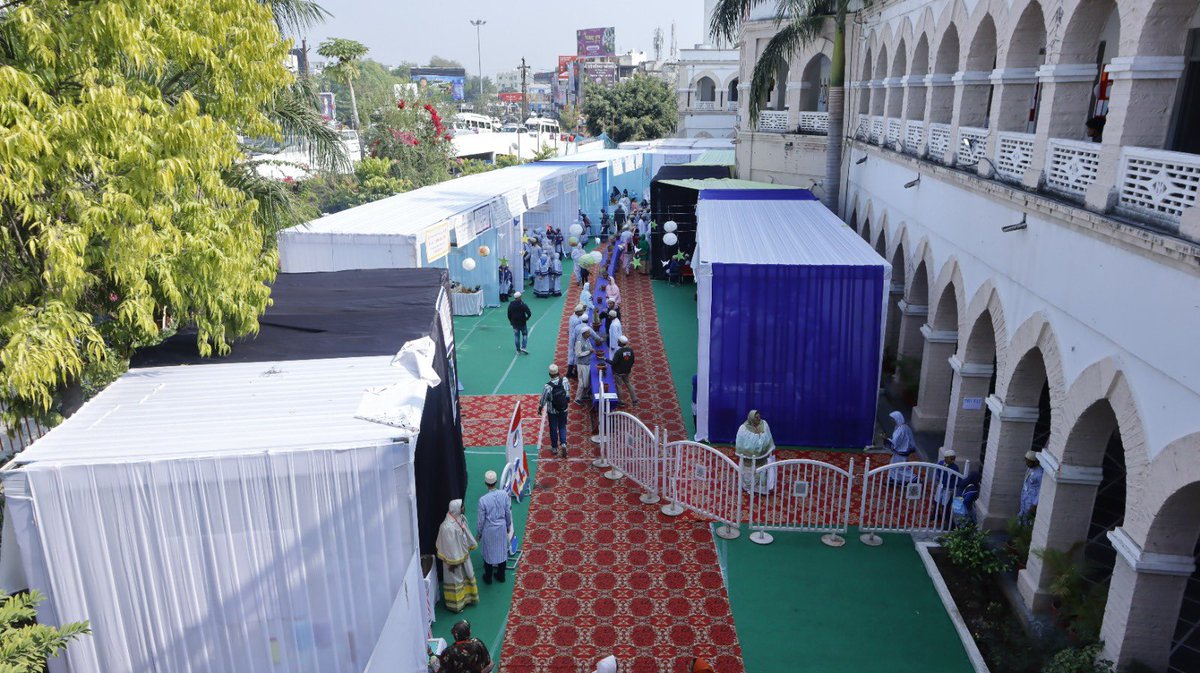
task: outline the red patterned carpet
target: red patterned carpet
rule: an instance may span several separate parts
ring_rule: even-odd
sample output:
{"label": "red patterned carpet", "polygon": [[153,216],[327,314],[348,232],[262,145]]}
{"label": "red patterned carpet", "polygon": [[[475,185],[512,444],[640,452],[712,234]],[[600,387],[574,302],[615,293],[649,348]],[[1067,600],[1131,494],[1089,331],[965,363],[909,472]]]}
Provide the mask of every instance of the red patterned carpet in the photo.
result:
{"label": "red patterned carpet", "polygon": [[519,400],[522,406],[522,430],[524,441],[531,445],[535,443],[538,435],[538,422],[537,409],[538,395],[512,395],[460,396],[464,445],[468,447],[486,447],[505,446],[507,442],[507,434],[515,404]]}
{"label": "red patterned carpet", "polygon": [[[721,673],[741,673],[744,668],[709,523],[690,517],[671,519],[660,514],[656,506],[642,505],[627,480],[609,483],[587,460],[555,461],[542,458],[530,507],[524,555],[517,575],[500,666],[504,673],[588,673],[603,656],[617,655],[622,673],[683,673],[695,655],[708,658]],[[657,323],[649,278],[639,275],[618,281],[623,298],[622,323],[638,358],[633,378],[640,404],[633,412],[649,426],[666,427],[671,439],[684,438],[684,426]],[[595,446],[589,440],[591,422],[582,408],[573,405],[568,426],[571,457],[595,456]],[[578,297],[579,287],[572,286],[565,307],[557,356],[560,366],[566,363],[565,325]]]}

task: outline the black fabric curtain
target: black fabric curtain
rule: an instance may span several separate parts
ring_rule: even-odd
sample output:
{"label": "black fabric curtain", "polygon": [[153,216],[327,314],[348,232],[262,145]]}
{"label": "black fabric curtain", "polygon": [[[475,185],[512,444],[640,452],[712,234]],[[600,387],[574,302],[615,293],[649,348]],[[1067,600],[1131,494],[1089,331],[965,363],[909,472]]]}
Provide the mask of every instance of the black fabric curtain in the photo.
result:
{"label": "black fabric curtain", "polygon": [[[697,190],[663,183],[668,180],[730,178],[730,167],[703,165],[698,166],[684,165],[668,165],[662,167],[650,184],[652,216],[658,227],[651,236],[650,263],[651,278],[666,279],[666,263],[678,250],[690,255],[694,250],[696,234],[696,205],[700,194]],[[666,246],[662,243],[663,225],[668,220],[674,220],[679,227],[675,232],[679,240],[676,246]]]}

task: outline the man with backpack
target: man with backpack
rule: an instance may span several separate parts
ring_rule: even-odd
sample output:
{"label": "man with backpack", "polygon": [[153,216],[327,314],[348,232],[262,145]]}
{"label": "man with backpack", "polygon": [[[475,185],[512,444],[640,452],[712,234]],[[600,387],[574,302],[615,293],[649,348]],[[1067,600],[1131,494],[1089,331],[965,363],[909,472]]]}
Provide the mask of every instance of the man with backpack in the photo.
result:
{"label": "man with backpack", "polygon": [[538,403],[538,411],[539,417],[545,408],[550,431],[552,455],[559,455],[561,446],[561,458],[567,458],[567,413],[570,402],[570,394],[569,383],[559,375],[558,365],[549,365],[549,380],[544,387]]}
{"label": "man with backpack", "polygon": [[514,338],[517,353],[529,354],[526,349],[528,338],[528,332],[527,323],[531,316],[531,309],[522,301],[522,292],[515,292],[512,300],[507,309],[507,316],[514,331]]}

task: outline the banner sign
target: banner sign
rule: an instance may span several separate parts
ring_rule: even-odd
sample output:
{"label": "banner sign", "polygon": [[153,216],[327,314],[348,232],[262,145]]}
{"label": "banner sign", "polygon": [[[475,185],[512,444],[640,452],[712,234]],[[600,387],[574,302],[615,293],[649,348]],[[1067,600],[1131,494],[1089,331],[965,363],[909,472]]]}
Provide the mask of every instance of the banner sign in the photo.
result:
{"label": "banner sign", "polygon": [[587,182],[590,184],[595,183],[599,181],[599,170],[597,165],[593,164],[587,167]]}
{"label": "banner sign", "polygon": [[473,234],[477,236],[490,229],[493,225],[491,208],[488,205],[477,209],[471,213],[471,222]]}
{"label": "banner sign", "polygon": [[332,92],[320,92],[319,96],[321,107],[321,112],[323,116],[329,119],[335,118],[336,106],[335,94]]}
{"label": "banner sign", "polygon": [[455,235],[454,242],[455,247],[463,247],[475,238],[476,234],[473,230],[473,223],[468,214],[460,214],[449,218]]}
{"label": "banner sign", "polygon": [[610,27],[577,30],[577,56],[588,58],[609,57],[616,55],[615,44],[615,29]]}
{"label": "banner sign", "polygon": [[617,81],[617,64],[608,62],[586,62],[582,64],[583,76],[583,81],[593,83],[605,87],[611,87],[615,85]]}
{"label": "banner sign", "polygon": [[418,93],[423,96],[429,93],[440,93],[443,97],[457,101],[462,101],[465,97],[465,75],[427,74],[417,74],[418,70],[414,69],[411,76],[412,82],[416,84]]}
{"label": "banner sign", "polygon": [[561,82],[568,82],[571,78],[573,66],[578,57],[574,55],[559,55],[558,60],[557,79]]}
{"label": "banner sign", "polygon": [[426,262],[430,264],[446,256],[450,249],[450,227],[448,221],[443,221],[427,228],[424,233],[426,250]]}
{"label": "banner sign", "polygon": [[521,103],[524,99],[524,95],[520,92],[501,92],[497,94],[500,101],[508,103]]}

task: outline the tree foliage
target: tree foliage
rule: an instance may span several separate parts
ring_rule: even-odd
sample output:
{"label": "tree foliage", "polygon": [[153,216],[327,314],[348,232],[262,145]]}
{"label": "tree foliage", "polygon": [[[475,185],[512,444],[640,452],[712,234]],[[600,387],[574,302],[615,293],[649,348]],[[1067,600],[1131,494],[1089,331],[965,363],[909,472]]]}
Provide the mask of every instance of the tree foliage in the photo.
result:
{"label": "tree foliage", "polygon": [[366,146],[371,156],[386,158],[395,162],[397,175],[409,181],[415,189],[451,178],[451,165],[455,158],[455,150],[445,120],[452,112],[447,102],[435,96],[430,97],[400,100],[382,115],[380,121],[367,132]]}
{"label": "tree foliage", "polygon": [[587,87],[582,111],[587,120],[587,129],[593,136],[604,132],[616,142],[657,139],[668,136],[677,127],[678,115],[676,95],[668,84],[659,78],[643,75],[637,75],[608,89],[590,83]]}
{"label": "tree foliage", "polygon": [[101,0],[82,4],[68,0],[30,0],[0,13],[0,210],[0,399],[9,407],[50,408],[57,387],[78,377],[89,364],[124,355],[137,344],[154,341],[167,323],[195,324],[201,352],[226,351],[228,340],[252,332],[269,301],[268,286],[277,265],[272,239],[261,228],[260,212],[279,203],[261,203],[245,189],[248,174],[235,168],[242,158],[238,136],[279,137],[279,127],[268,112],[293,79],[283,66],[288,44],[281,37],[269,6],[250,0]]}
{"label": "tree foliage", "polygon": [[410,190],[413,184],[398,175],[398,166],[394,161],[385,158],[367,157],[356,164],[353,174],[322,173],[304,180],[288,183],[305,204],[308,220]]}
{"label": "tree foliage", "polygon": [[44,670],[47,659],[57,655],[76,639],[91,632],[87,622],[70,623],[60,628],[36,623],[36,607],[44,601],[44,596],[35,591],[16,595],[0,594],[0,673],[39,673]]}
{"label": "tree foliage", "polygon": [[[401,77],[374,60],[366,59],[358,63],[358,75],[354,81],[359,117],[369,123],[375,123],[386,110],[396,103],[396,84],[404,85],[410,81],[407,75]],[[336,111],[336,120],[348,126],[353,124],[349,89],[345,81],[337,76],[338,72],[335,68],[333,72],[323,71],[317,81],[321,90],[334,93],[337,102]]]}

